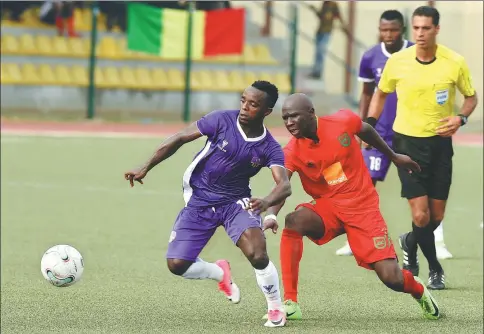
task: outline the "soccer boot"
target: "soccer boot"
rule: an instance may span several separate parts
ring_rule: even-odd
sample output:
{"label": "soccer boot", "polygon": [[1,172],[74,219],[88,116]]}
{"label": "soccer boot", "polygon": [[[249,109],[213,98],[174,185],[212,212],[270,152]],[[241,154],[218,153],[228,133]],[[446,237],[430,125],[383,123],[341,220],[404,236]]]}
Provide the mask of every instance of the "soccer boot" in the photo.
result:
{"label": "soccer boot", "polygon": [[346,244],[342,247],[336,251],[336,255],[341,256],[349,256],[353,255],[353,254],[348,242],[346,242]]}
{"label": "soccer boot", "polygon": [[279,310],[275,309],[277,310],[269,310],[267,314],[267,320],[265,324],[263,325],[266,327],[281,327],[285,326],[286,322],[286,316],[284,311],[283,310]]}
{"label": "soccer boot", "polygon": [[422,296],[420,299],[416,299],[423,311],[423,314],[425,318],[431,320],[435,320],[439,319],[440,315],[440,312],[436,301],[429,291],[425,286],[422,280],[418,277],[414,277],[414,279],[424,287],[424,291]]}
{"label": "soccer boot", "polygon": [[406,241],[408,233],[399,236],[399,243],[401,250],[402,248],[403,256],[403,269],[407,270],[411,272],[413,276],[418,276],[419,272],[419,264],[417,254],[417,247],[414,248],[416,249],[410,249]]}
{"label": "soccer boot", "polygon": [[[301,320],[302,318],[302,313],[299,305],[291,300],[286,300],[284,303],[284,307],[286,314],[286,319],[289,320]],[[267,314],[263,316],[263,319],[268,319],[268,315]]]}
{"label": "soccer boot", "polygon": [[453,256],[448,250],[446,247],[446,245],[442,243],[436,243],[436,254],[438,259],[441,260],[449,259],[453,258]]}
{"label": "soccer boot", "polygon": [[427,288],[431,290],[441,290],[445,289],[445,277],[444,272],[443,270],[439,272],[435,270],[430,270]]}
{"label": "soccer boot", "polygon": [[219,260],[215,262],[222,270],[224,274],[222,281],[218,283],[219,290],[222,291],[231,302],[236,304],[240,302],[240,290],[237,285],[233,282],[231,274],[230,266],[228,261],[224,260]]}

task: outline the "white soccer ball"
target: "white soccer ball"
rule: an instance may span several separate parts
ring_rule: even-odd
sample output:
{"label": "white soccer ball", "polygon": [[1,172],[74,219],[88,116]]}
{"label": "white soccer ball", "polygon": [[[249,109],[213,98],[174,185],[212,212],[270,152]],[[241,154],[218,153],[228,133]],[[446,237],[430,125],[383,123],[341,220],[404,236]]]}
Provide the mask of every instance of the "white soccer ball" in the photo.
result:
{"label": "white soccer ball", "polygon": [[74,247],[67,245],[57,245],[48,249],[44,254],[41,260],[41,272],[45,279],[56,287],[66,287],[72,285],[81,279],[84,268],[84,264],[82,256]]}

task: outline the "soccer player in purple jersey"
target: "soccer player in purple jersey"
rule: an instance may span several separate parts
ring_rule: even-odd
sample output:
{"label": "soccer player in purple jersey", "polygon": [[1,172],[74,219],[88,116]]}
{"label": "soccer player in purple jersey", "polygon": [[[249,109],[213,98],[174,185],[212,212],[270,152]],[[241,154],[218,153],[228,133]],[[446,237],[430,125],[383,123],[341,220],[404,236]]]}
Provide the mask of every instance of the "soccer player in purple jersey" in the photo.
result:
{"label": "soccer player in purple jersey", "polygon": [[[264,326],[271,327],[285,326],[286,318],[280,294],[278,271],[267,255],[264,230],[271,229],[275,233],[278,226],[270,220],[262,224],[260,213],[285,200],[291,193],[290,183],[284,165],[284,157],[281,147],[268,131],[263,124],[264,118],[271,113],[278,99],[278,88],[267,81],[256,81],[243,92],[240,102],[240,110],[222,110],[209,113],[180,132],[164,141],[151,158],[142,167],[126,173],[125,178],[133,186],[135,181],[143,184],[142,180],[152,168],[175,153],[181,146],[203,136],[207,137],[204,148],[197,154],[183,175],[183,194],[186,205],[180,212],[173,227],[166,256],[169,270],[174,274],[187,279],[211,279],[217,281],[220,290],[234,303],[240,302],[240,290],[232,279],[229,263],[225,260],[219,260],[214,263],[209,263],[200,259],[199,255],[219,226],[223,226],[235,245],[239,247],[254,268],[258,285],[266,297],[268,308],[268,319]],[[263,167],[270,167],[276,186],[266,198],[251,198],[250,178],[256,175]]]}
{"label": "soccer player in purple jersey", "polygon": [[[371,99],[380,79],[384,67],[387,61],[392,54],[415,44],[403,39],[403,33],[405,28],[403,15],[398,10],[388,10],[383,12],[380,18],[379,29],[381,43],[374,46],[365,52],[360,63],[359,76],[358,80],[363,83],[363,88],[360,99],[359,109],[362,120],[367,117]],[[391,161],[378,150],[362,142],[362,147],[365,164],[369,170],[374,186],[379,181],[384,181],[391,164]],[[396,116],[397,98],[396,92],[387,96],[383,111],[376,126],[376,130],[391,148],[392,147],[393,133],[393,124]],[[436,240],[436,246],[438,258],[443,259],[451,258],[452,254],[447,249],[444,243],[443,229],[441,224],[434,232]],[[352,251],[347,241],[344,246],[336,251],[336,255],[352,255]],[[404,263],[406,258],[404,253]]]}

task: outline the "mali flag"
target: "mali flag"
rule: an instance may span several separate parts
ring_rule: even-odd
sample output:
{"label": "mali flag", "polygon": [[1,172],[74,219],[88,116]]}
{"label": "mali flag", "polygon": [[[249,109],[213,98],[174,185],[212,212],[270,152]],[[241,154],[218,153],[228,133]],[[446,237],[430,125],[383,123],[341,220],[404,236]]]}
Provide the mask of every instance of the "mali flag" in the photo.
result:
{"label": "mali flag", "polygon": [[[128,20],[127,45],[129,50],[143,52],[161,56],[165,58],[184,58],[186,54],[188,13],[186,10],[164,9],[137,3],[129,3],[128,8]],[[245,13],[244,9],[223,9],[210,11],[194,11],[193,16],[192,55],[193,59],[201,59],[208,56],[242,54],[244,43]]]}

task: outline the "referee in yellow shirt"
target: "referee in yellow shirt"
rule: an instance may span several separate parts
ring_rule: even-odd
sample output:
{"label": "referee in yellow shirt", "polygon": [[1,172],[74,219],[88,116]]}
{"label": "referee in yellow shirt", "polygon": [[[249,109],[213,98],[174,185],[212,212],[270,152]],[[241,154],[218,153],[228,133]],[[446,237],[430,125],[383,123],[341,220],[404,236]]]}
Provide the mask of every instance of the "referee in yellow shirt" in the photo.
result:
{"label": "referee in yellow shirt", "polygon": [[[371,101],[367,122],[374,126],[382,111],[387,94],[397,91],[398,100],[396,118],[393,127],[395,134],[392,146],[396,152],[408,155],[421,166],[422,172],[410,174],[404,170],[398,169],[401,186],[401,195],[408,199],[413,217],[412,231],[399,237],[399,243],[404,255],[403,268],[411,271],[417,277],[419,269],[417,254],[417,244],[428,261],[430,270],[428,284],[429,289],[445,289],[444,271],[436,256],[435,241],[433,232],[443,219],[452,179],[452,159],[453,155],[452,136],[460,127],[464,126],[477,104],[477,98],[465,59],[460,55],[446,47],[436,43],[436,37],[439,32],[439,24],[440,14],[436,9],[428,6],[423,6],[416,9],[412,16],[413,35],[416,45],[392,55],[384,68],[378,88]],[[465,99],[458,115],[453,114],[456,86]]]}

